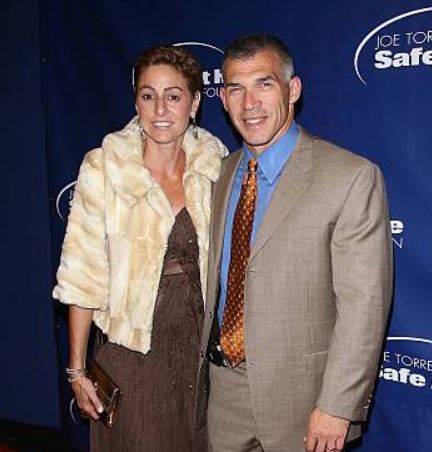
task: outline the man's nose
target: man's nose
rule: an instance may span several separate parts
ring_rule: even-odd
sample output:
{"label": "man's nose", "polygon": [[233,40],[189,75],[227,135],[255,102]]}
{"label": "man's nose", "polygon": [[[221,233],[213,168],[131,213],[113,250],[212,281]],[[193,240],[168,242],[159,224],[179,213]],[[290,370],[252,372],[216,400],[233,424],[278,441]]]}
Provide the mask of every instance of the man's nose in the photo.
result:
{"label": "man's nose", "polygon": [[243,109],[246,110],[252,110],[256,108],[259,104],[260,102],[259,100],[253,92],[252,90],[245,90],[243,100]]}

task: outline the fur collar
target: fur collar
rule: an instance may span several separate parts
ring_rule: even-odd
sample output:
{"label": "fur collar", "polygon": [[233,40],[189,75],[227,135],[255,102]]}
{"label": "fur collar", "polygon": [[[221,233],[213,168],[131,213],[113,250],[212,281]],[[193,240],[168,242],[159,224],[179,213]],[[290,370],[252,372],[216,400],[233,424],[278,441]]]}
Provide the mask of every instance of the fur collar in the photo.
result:
{"label": "fur collar", "polygon": [[[107,175],[115,192],[131,207],[135,204],[151,190],[158,187],[150,173],[142,164],[141,147],[141,139],[138,126],[138,119],[136,115],[122,130],[108,135],[104,138],[102,146],[104,150]],[[194,174],[198,174],[214,182],[218,177],[221,165],[221,158],[225,157],[229,152],[220,140],[204,129],[198,127],[198,139],[193,138],[191,126],[186,132],[184,139],[183,146],[186,156],[186,166],[184,178]]]}

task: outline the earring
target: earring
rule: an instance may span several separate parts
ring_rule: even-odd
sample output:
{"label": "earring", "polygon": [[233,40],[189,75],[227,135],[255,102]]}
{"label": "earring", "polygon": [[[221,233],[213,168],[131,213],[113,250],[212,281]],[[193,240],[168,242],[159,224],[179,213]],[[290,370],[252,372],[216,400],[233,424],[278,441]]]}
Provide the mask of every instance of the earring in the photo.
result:
{"label": "earring", "polygon": [[192,134],[195,139],[198,139],[198,131],[196,121],[195,115],[193,116],[192,117]]}

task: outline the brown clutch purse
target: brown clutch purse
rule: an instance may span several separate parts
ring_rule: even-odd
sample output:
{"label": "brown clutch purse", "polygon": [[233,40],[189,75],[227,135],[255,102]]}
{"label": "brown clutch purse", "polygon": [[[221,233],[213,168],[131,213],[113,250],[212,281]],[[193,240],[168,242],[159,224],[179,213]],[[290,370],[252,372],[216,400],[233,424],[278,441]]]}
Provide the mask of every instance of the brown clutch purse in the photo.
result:
{"label": "brown clutch purse", "polygon": [[99,416],[101,421],[108,427],[112,427],[114,424],[118,414],[122,395],[119,387],[110,377],[100,365],[94,359],[89,359],[87,365],[87,375],[92,381],[95,387],[98,396],[103,406],[104,410]]}

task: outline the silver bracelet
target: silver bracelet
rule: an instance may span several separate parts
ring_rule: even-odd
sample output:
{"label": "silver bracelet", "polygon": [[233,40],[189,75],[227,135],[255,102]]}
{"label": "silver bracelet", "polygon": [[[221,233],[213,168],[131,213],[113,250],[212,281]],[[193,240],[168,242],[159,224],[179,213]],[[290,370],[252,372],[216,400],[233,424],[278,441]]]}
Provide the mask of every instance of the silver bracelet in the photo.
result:
{"label": "silver bracelet", "polygon": [[87,376],[87,372],[85,368],[75,368],[77,369],[70,368],[66,368],[67,379],[69,383],[72,383],[82,378],[83,377]]}

